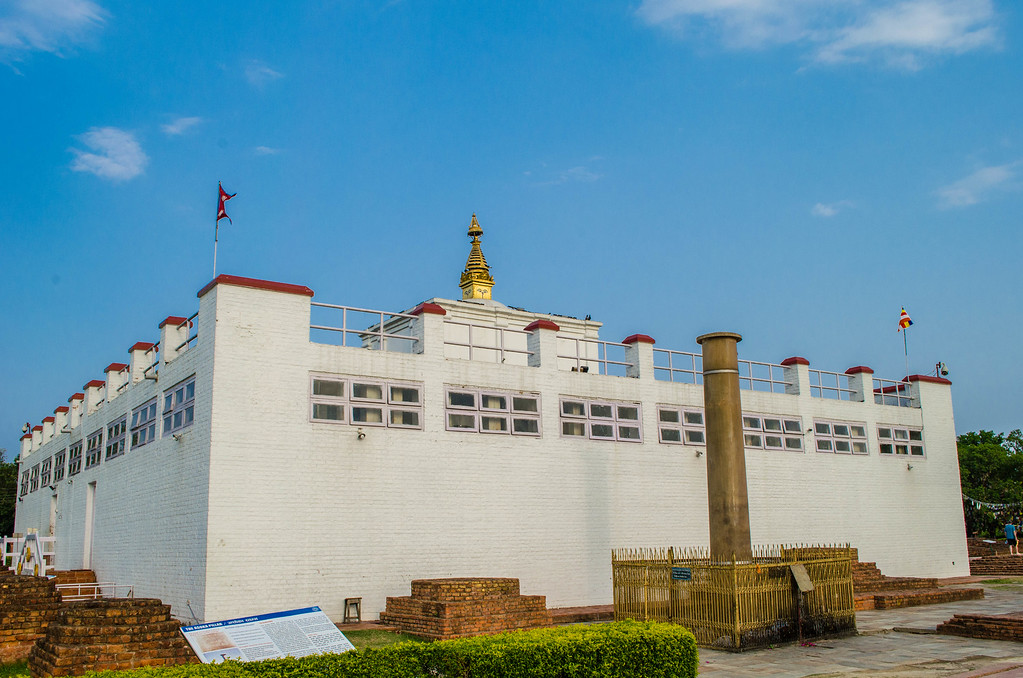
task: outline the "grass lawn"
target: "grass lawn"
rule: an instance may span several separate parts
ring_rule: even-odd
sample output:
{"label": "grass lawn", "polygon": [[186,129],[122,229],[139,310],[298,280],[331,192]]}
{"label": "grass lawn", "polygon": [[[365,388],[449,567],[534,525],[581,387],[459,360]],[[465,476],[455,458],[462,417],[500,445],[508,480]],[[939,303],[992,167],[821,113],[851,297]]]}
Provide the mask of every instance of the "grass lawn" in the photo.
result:
{"label": "grass lawn", "polygon": [[0,678],[12,678],[16,676],[27,676],[29,673],[27,666],[27,661],[22,661],[8,664],[0,664]]}
{"label": "grass lawn", "polygon": [[[410,635],[382,630],[370,629],[365,630],[352,630],[343,633],[357,649],[375,648],[380,648],[406,641],[421,642],[427,642]],[[4,674],[0,674],[0,678],[4,678]]]}

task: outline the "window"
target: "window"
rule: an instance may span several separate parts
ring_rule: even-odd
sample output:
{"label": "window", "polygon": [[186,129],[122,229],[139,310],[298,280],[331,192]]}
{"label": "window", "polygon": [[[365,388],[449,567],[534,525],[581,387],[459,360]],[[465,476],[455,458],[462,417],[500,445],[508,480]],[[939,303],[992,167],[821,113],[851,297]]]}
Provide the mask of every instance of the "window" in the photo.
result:
{"label": "window", "polygon": [[164,393],[163,424],[163,433],[164,437],[192,425],[194,418],[194,406],[195,380],[193,376],[173,387]]}
{"label": "window", "polygon": [[127,423],[127,417],[125,416],[108,425],[107,429],[105,453],[105,459],[109,460],[123,454],[125,450]]}
{"label": "window", "polygon": [[28,494],[29,489],[29,478],[30,474],[29,470],[25,470],[22,474],[22,479],[21,483],[19,496],[23,496]]}
{"label": "window", "polygon": [[541,436],[539,395],[535,393],[519,393],[467,387],[447,387],[445,399],[445,418],[447,430],[485,433],[490,434],[505,434],[535,436]]}
{"label": "window", "polygon": [[877,428],[880,455],[889,455],[924,456],[924,448],[922,436],[922,429],[899,427],[882,425]]}
{"label": "window", "polygon": [[676,406],[658,405],[658,421],[659,439],[662,443],[706,446],[706,441],[704,414],[703,410],[691,408],[681,408]]}
{"label": "window", "polygon": [[347,423],[358,426],[385,426],[395,428],[422,429],[422,386],[418,384],[384,382],[357,378],[320,375],[311,375],[311,420],[316,422],[337,423]]}
{"label": "window", "polygon": [[815,420],[814,425],[815,446],[818,452],[827,453],[865,455],[868,454],[868,450],[865,423]]}
{"label": "window", "polygon": [[131,448],[143,446],[155,440],[157,403],[155,398],[132,412],[131,427]]}
{"label": "window", "polygon": [[757,448],[774,450],[803,451],[803,443],[801,419],[795,418],[743,413],[742,417],[744,444],[745,448]]}
{"label": "window", "polygon": [[65,466],[67,454],[66,450],[62,450],[53,456],[53,471],[52,482],[56,483],[60,481],[64,478],[65,470]]}
{"label": "window", "polygon": [[639,403],[632,403],[609,401],[595,401],[566,398],[560,400],[560,410],[561,436],[566,437],[586,437],[597,440],[614,440],[630,442],[642,442],[641,427],[641,409]]}
{"label": "window", "polygon": [[41,466],[40,483],[41,486],[49,486],[51,483],[53,456],[43,461]]}
{"label": "window", "polygon": [[101,460],[103,429],[101,428],[89,435],[86,442],[85,459],[85,468],[87,469],[95,467],[99,465]]}
{"label": "window", "polygon": [[36,464],[31,468],[30,475],[30,481],[29,492],[34,492],[39,489],[40,469],[40,464]]}
{"label": "window", "polygon": [[67,474],[69,477],[77,474],[82,471],[82,459],[83,445],[82,441],[78,441],[69,447],[68,460],[68,469]]}

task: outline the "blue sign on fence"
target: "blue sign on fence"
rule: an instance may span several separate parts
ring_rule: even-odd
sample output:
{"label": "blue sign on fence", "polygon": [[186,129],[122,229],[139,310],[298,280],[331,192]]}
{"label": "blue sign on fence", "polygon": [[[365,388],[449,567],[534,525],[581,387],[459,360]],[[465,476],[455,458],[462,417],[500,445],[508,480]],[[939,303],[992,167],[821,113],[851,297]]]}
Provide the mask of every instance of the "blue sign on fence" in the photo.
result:
{"label": "blue sign on fence", "polygon": [[671,577],[673,580],[690,581],[692,577],[691,568],[675,567],[671,567]]}

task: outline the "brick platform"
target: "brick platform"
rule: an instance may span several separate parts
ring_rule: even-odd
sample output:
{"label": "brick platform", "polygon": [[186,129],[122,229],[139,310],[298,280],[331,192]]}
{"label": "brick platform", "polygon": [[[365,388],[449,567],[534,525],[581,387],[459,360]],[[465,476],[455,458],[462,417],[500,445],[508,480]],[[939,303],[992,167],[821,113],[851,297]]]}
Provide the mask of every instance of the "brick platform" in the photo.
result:
{"label": "brick platform", "polygon": [[35,677],[80,675],[90,671],[130,669],[145,666],[169,666],[198,661],[179,631],[180,624],[170,617],[170,606],[156,599],[109,599],[65,603],[47,630],[45,637],[36,644],[29,656],[29,671]]}
{"label": "brick platform", "polygon": [[26,659],[37,640],[45,636],[48,627],[57,617],[61,603],[60,596],[56,590],[53,581],[46,578],[15,574],[8,570],[0,570],[0,664]]}
{"label": "brick platform", "polygon": [[1007,555],[999,555],[987,556],[976,559],[971,559],[970,564],[970,571],[972,576],[985,575],[998,575],[1023,576],[1023,556]]}
{"label": "brick platform", "polygon": [[78,570],[67,570],[53,571],[54,579],[54,583],[58,586],[75,584],[78,588],[72,589],[59,590],[63,600],[74,596],[92,597],[99,597],[100,592],[97,586],[89,586],[97,583],[95,574],[92,570],[84,569]]}
{"label": "brick platform", "polygon": [[939,634],[998,640],[1023,641],[1023,612],[1016,612],[1002,615],[958,614],[954,615],[952,619],[938,626],[936,630]]}
{"label": "brick platform", "polygon": [[459,578],[415,580],[411,582],[411,596],[387,598],[386,609],[380,616],[381,623],[393,626],[406,633],[430,639],[445,639],[497,633],[511,630],[536,628],[552,626],[551,616],[545,605],[545,596],[524,596],[519,594],[519,580],[512,578]]}
{"label": "brick platform", "polygon": [[889,577],[881,573],[875,563],[854,561],[853,566],[854,601],[856,610],[887,609],[978,599],[984,597],[983,588],[967,588],[940,587],[935,578]]}
{"label": "brick platform", "polygon": [[968,553],[969,557],[973,558],[996,555],[1009,555],[1009,545],[1003,540],[996,540],[971,537],[967,539]]}

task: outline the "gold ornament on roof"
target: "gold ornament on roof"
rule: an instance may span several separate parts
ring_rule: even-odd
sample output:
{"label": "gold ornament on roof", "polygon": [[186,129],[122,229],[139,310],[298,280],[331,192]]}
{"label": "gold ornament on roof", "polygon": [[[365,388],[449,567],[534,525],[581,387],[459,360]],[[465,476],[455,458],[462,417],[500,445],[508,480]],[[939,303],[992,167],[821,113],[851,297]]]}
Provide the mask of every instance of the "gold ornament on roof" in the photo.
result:
{"label": "gold ornament on roof", "polygon": [[480,240],[483,232],[474,212],[467,235],[473,239],[465,270],[461,273],[460,284],[462,291],[462,299],[490,299],[494,281],[490,274],[489,267],[481,249]]}

